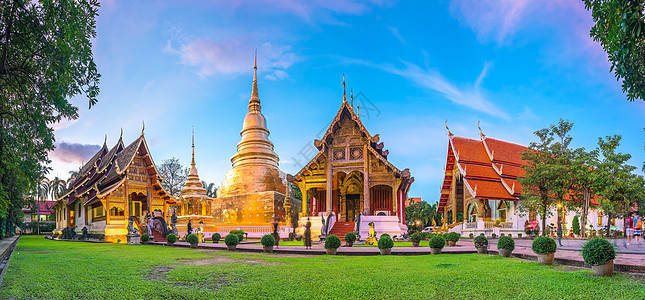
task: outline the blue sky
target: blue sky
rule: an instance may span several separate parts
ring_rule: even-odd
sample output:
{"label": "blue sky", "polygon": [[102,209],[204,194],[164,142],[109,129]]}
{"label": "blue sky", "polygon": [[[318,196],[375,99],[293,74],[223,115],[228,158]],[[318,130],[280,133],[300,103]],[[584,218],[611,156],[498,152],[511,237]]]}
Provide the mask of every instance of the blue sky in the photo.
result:
{"label": "blue sky", "polygon": [[445,119],[455,135],[478,138],[478,120],[485,135],[526,145],[535,139],[533,132],[565,118],[573,122],[573,147],[595,148],[599,136],[621,134],[624,139],[619,151],[633,154],[630,163],[640,167],[645,159],[644,102],[628,102],[610,71],[606,53],[587,34],[593,23],[582,1],[501,0],[497,1],[310,1],[171,1],[102,1],[93,52],[102,77],[98,104],[87,110],[87,100],[79,97],[71,101],[79,107],[79,119],[54,124],[58,148],[53,152],[50,176],[65,177],[98,149],[107,134],[109,148],[117,142],[122,127],[126,144],[138,137],[145,120],[145,134],[156,164],[175,156],[188,167],[190,160],[191,125],[196,127],[196,162],[202,179],[219,184],[230,167],[251,92],[253,56],[257,47],[259,92],[265,117],[284,172],[296,174],[307,156],[312,157],[312,145],[332,119],[342,103],[342,73],[346,76],[347,88],[362,96],[361,119],[372,135],[379,134],[390,154],[388,158],[399,169],[410,168],[415,179],[408,196],[419,196],[431,203],[438,201],[447,147]]}

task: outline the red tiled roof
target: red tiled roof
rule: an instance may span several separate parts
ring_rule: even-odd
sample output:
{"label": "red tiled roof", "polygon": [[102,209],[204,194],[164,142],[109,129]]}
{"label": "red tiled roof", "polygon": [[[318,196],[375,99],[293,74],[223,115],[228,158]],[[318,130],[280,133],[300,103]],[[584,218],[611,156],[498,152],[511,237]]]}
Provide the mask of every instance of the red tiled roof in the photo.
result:
{"label": "red tiled roof", "polygon": [[483,140],[486,144],[493,157],[494,161],[506,162],[521,165],[527,163],[521,159],[521,153],[528,148],[522,145],[487,137],[484,137]]}
{"label": "red tiled roof", "polygon": [[460,137],[452,137],[452,142],[457,153],[456,154],[460,162],[466,162],[464,161],[482,163],[486,164],[490,164],[490,160],[482,143],[480,140],[478,140]]}
{"label": "red tiled roof", "polygon": [[461,167],[465,172],[467,174],[467,178],[473,177],[476,178],[487,178],[496,179],[500,177],[495,171],[490,165],[486,166],[479,165],[473,164],[468,164],[460,163]]}
{"label": "red tiled roof", "polygon": [[470,186],[475,192],[478,198],[493,199],[514,200],[518,200],[516,198],[509,194],[508,190],[504,187],[500,181],[495,181],[472,179],[467,179]]}

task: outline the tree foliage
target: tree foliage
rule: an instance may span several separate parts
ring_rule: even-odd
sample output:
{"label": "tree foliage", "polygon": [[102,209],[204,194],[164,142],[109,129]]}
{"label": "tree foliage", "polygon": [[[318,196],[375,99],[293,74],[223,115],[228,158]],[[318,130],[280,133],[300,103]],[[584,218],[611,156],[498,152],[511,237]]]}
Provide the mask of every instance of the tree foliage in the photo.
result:
{"label": "tree foliage", "polygon": [[594,40],[600,43],[607,54],[612,65],[611,69],[618,80],[622,80],[622,88],[630,102],[638,98],[645,101],[645,0],[584,0],[586,8],[592,12],[593,19],[596,24],[591,28],[590,35]]}
{"label": "tree foliage", "polygon": [[78,117],[77,109],[67,100],[76,95],[88,96],[90,107],[97,102],[99,75],[92,56],[91,39],[96,37],[95,27],[99,4],[97,0],[68,0],[50,1],[0,0],[0,217],[3,232],[9,231],[8,223],[16,224],[21,221],[25,195],[39,184],[40,179],[47,173],[48,152],[54,149],[54,135],[51,125],[64,119],[74,119]]}
{"label": "tree foliage", "polygon": [[405,208],[405,218],[409,225],[416,228],[420,231],[427,226],[431,226],[433,217],[438,227],[441,226],[441,215],[436,212],[437,207],[436,203],[431,205],[424,201],[420,201],[411,204]]}
{"label": "tree foliage", "polygon": [[157,168],[159,171],[166,178],[161,183],[164,189],[174,197],[179,197],[181,189],[188,178],[189,170],[188,168],[181,165],[178,158],[173,157],[169,159],[164,160]]}

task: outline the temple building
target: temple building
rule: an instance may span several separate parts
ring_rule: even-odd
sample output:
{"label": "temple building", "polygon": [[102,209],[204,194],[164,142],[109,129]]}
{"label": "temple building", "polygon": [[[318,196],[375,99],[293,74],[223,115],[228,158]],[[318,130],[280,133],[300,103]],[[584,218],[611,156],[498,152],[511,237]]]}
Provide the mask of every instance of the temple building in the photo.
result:
{"label": "temple building", "polygon": [[[444,177],[437,211],[443,214],[443,218],[452,230],[465,236],[483,233],[488,236],[494,233],[498,236],[502,234],[516,236],[524,231],[526,222],[535,222],[541,226],[541,216],[536,212],[524,213],[517,211],[517,205],[523,188],[517,179],[526,172],[522,167],[527,163],[521,157],[521,153],[526,150],[526,146],[488,137],[480,130],[479,140],[454,135],[448,130],[448,145]],[[559,213],[563,222],[563,231],[565,235],[570,235],[573,217],[580,214],[575,211],[569,211],[562,206],[553,211],[545,224],[556,226]],[[603,215],[596,200],[592,198],[588,221],[595,229],[599,229],[609,221],[616,225],[617,220],[603,220]],[[621,220],[618,229],[623,230]]]}
{"label": "temple building", "polygon": [[274,151],[274,145],[269,139],[269,133],[266,120],[261,111],[261,104],[258,92],[257,79],[257,58],[255,60],[252,93],[248,106],[248,112],[245,117],[240,135],[241,139],[237,146],[237,153],[231,157],[232,168],[226,175],[217,193],[217,198],[213,199],[212,212],[214,219],[215,232],[226,233],[234,229],[241,229],[249,233],[249,237],[260,237],[265,234],[273,232],[272,222],[276,220],[279,224],[279,232],[282,237],[287,237],[290,230],[291,211],[299,212],[301,206],[300,201],[290,196],[290,190],[286,174],[279,169],[279,157]]}
{"label": "temple building", "polygon": [[[345,83],[343,79],[343,100],[339,110],[322,138],[313,142],[318,152],[294,177],[293,182],[298,185],[303,195],[302,217],[299,223],[305,223],[308,216],[312,223],[312,237],[316,238],[321,235],[334,234],[342,238],[347,231],[358,231],[362,239],[366,239],[369,228],[368,223],[374,223],[377,234],[388,233],[392,235],[399,235],[406,231],[404,207],[408,191],[414,179],[411,175],[409,169],[400,170],[387,160],[390,151],[384,149],[384,145],[380,140],[379,135],[371,135],[361,122],[359,115],[353,108],[353,94],[351,98],[352,105],[348,103],[345,91]],[[360,112],[360,106],[356,107]]]}
{"label": "temple building", "polygon": [[108,150],[105,142],[101,148],[90,160],[81,167],[78,175],[65,194],[58,199],[55,206],[56,216],[56,228],[54,232],[55,237],[60,236],[65,228],[72,228],[77,234],[82,235],[85,228],[85,234],[91,239],[125,243],[129,217],[134,217],[138,221],[136,225],[140,231],[147,215],[163,214],[168,208],[176,203],[172,196],[167,193],[161,185],[162,178],[156,168],[151,156],[142,130],[141,136],[125,147],[121,136],[115,146]]}
{"label": "temple building", "polygon": [[207,196],[207,192],[200,180],[196,166],[194,154],[194,135],[193,133],[191,166],[187,180],[183,187],[177,200],[177,205],[176,209],[177,221],[176,225],[179,236],[184,237],[187,233],[187,225],[190,220],[192,228],[196,229],[200,228],[205,232],[214,232],[213,221],[214,218],[211,212],[213,199]]}

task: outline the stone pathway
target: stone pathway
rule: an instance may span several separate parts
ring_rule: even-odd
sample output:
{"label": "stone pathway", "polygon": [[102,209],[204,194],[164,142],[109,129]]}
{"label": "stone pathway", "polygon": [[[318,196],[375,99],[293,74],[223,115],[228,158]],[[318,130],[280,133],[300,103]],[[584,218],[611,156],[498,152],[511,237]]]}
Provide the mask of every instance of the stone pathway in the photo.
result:
{"label": "stone pathway", "polygon": [[[645,255],[641,254],[622,253],[618,253],[614,262],[616,271],[639,273],[645,273]],[[591,267],[585,264],[580,251],[567,249],[564,247],[558,249],[555,255],[555,263],[580,267]],[[287,254],[324,255],[326,251],[321,243],[313,246],[312,249],[306,249],[301,246],[284,246],[274,247],[274,253]],[[369,256],[380,255],[378,247],[339,247],[337,253],[338,255],[357,256]],[[537,261],[537,256],[531,249],[530,244],[530,240],[516,240],[516,247],[511,256],[529,260]],[[452,247],[446,246],[442,251],[443,254],[464,254],[477,253],[472,241],[467,239],[459,241],[457,246]],[[394,247],[392,250],[392,255],[430,255],[430,247]],[[263,252],[261,244],[239,244],[236,251],[253,252]],[[223,243],[200,243],[198,248],[206,250],[214,250],[225,251],[227,246]],[[489,246],[489,254],[498,254],[496,243],[494,239]],[[174,246],[185,247],[189,247],[189,244],[185,242],[177,242]],[[165,243],[152,242],[149,244],[158,245],[165,245]],[[569,246],[573,248],[574,244]]]}
{"label": "stone pathway", "polygon": [[9,264],[9,260],[17,242],[19,236],[15,236],[0,240],[0,285],[3,279]]}

